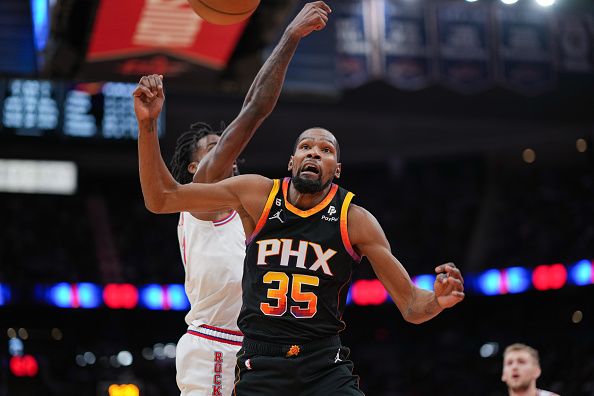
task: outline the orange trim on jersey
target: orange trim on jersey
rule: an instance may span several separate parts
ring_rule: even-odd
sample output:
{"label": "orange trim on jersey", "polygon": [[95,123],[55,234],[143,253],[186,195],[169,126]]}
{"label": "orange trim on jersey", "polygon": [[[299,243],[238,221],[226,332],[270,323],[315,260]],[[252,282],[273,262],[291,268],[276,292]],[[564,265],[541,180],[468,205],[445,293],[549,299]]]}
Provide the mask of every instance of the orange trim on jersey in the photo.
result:
{"label": "orange trim on jersey", "polygon": [[348,209],[351,201],[355,194],[348,192],[343,202],[341,210],[340,221],[340,230],[343,243],[347,251],[356,262],[361,262],[361,257],[355,251],[352,246],[349,238],[347,225],[348,219]]}
{"label": "orange trim on jersey", "polygon": [[314,207],[304,211],[294,206],[288,201],[287,196],[288,189],[290,178],[286,177],[283,181],[282,189],[286,208],[293,213],[303,218],[305,218],[318,212],[327,206],[334,197],[338,189],[338,185],[333,184],[329,192],[325,198],[318,204]]}
{"label": "orange trim on jersey", "polygon": [[251,235],[246,241],[247,246],[256,236],[261,230],[266,222],[275,197],[277,195],[279,188],[279,179],[275,179],[273,182],[273,186],[270,192],[264,208],[256,226]]}

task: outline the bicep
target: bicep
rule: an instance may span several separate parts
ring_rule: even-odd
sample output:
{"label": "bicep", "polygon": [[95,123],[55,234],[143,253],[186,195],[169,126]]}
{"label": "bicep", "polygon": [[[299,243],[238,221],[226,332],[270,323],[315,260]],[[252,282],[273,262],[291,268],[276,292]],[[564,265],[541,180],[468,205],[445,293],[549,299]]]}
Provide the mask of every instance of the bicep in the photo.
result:
{"label": "bicep", "polygon": [[367,257],[372,266],[373,270],[401,311],[405,308],[412,297],[414,291],[414,287],[409,275],[404,267],[392,253],[387,239],[383,230],[375,218],[368,212],[361,208],[357,207],[358,213],[354,213],[352,224],[356,224],[352,237],[352,241],[355,247],[361,255]]}
{"label": "bicep", "polygon": [[239,185],[240,180],[234,180],[237,178],[229,178],[217,183],[208,184],[206,183],[191,183],[183,185],[178,185],[175,190],[166,194],[166,201],[164,212],[171,213],[184,211],[195,212],[210,212],[219,211],[227,209],[238,209],[241,205],[241,201],[238,192],[240,189]]}

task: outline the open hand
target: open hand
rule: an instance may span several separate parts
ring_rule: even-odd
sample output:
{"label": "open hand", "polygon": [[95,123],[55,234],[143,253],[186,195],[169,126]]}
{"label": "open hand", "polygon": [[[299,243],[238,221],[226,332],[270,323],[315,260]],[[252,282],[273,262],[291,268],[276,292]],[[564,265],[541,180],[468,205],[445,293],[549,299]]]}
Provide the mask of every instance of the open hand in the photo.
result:
{"label": "open hand", "polygon": [[452,263],[446,263],[435,268],[435,272],[438,274],[434,284],[434,291],[437,301],[441,308],[448,308],[455,305],[464,299],[464,280],[459,269]]}
{"label": "open hand", "polygon": [[328,14],[332,12],[330,8],[324,1],[315,1],[317,2],[307,3],[299,13],[289,25],[287,28],[291,33],[296,34],[300,39],[308,35],[315,30],[321,30],[325,28],[328,20]]}
{"label": "open hand", "polygon": [[138,120],[153,119],[157,119],[162,109],[164,100],[163,81],[163,76],[154,74],[149,76],[143,76],[140,80],[136,88],[133,92],[134,104],[134,109]]}

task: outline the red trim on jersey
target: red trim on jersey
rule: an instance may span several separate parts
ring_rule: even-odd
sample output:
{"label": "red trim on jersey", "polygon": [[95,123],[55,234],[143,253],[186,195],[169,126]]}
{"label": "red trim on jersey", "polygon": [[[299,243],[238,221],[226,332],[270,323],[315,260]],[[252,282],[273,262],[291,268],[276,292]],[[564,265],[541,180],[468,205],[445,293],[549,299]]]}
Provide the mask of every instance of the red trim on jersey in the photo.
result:
{"label": "red trim on jersey", "polygon": [[332,184],[329,192],[325,198],[319,203],[314,207],[307,210],[302,210],[294,206],[288,201],[287,196],[288,189],[290,178],[286,177],[283,181],[282,188],[286,208],[293,213],[303,218],[308,217],[320,211],[327,206],[334,197],[338,189],[338,185]]}
{"label": "red trim on jersey", "polygon": [[243,336],[243,333],[239,332],[241,331],[236,331],[220,328],[217,327],[204,324],[202,325],[200,325],[200,327],[216,331],[227,334],[239,336]]}
{"label": "red trim on jersey", "polygon": [[362,258],[354,249],[351,244],[348,233],[348,209],[351,201],[355,194],[348,192],[343,202],[341,210],[340,219],[340,230],[343,243],[347,251],[356,262],[360,262]]}
{"label": "red trim on jersey", "polygon": [[187,330],[187,333],[196,336],[211,340],[236,346],[240,346],[243,344],[240,342],[234,341],[209,335],[204,334],[191,330]]}
{"label": "red trim on jersey", "polygon": [[274,199],[279,189],[279,179],[273,180],[273,185],[271,190],[268,196],[265,206],[256,226],[252,233],[250,237],[246,239],[246,246],[254,239],[264,226],[268,218],[268,215],[273,204]]}
{"label": "red trim on jersey", "polygon": [[222,219],[217,221],[213,221],[213,225],[216,226],[221,226],[228,223],[229,222],[237,215],[237,213],[234,209],[228,216]]}

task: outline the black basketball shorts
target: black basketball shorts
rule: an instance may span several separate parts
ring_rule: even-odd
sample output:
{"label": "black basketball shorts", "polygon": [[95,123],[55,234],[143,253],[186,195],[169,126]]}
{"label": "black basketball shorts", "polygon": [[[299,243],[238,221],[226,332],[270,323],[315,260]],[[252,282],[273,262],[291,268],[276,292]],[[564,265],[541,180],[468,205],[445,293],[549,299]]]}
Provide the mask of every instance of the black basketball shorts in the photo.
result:
{"label": "black basketball shorts", "polygon": [[285,345],[262,342],[244,338],[243,345],[237,355],[236,377],[233,396],[360,396],[364,395],[360,389],[358,376],[353,375],[353,363],[348,360],[349,349],[341,345],[339,336],[335,336],[323,339],[300,345]]}

